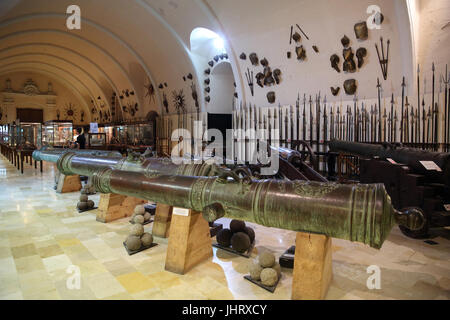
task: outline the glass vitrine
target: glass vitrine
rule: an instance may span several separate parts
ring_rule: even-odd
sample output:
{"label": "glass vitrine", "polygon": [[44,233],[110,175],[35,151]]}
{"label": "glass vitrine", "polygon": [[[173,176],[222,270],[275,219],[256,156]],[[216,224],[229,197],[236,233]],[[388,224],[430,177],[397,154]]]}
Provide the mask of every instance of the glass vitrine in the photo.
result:
{"label": "glass vitrine", "polygon": [[5,144],[9,143],[8,142],[9,126],[6,124],[0,126],[0,143]]}
{"label": "glass vitrine", "polygon": [[89,147],[92,148],[102,148],[106,147],[106,134],[104,133],[89,133]]}
{"label": "glass vitrine", "polygon": [[42,143],[42,123],[33,123],[21,122],[18,126],[18,139],[17,144],[23,149],[36,149],[41,147]]}
{"label": "glass vitrine", "polygon": [[127,144],[136,146],[139,145],[145,146],[149,146],[154,144],[154,125],[151,121],[150,123],[140,123],[128,125],[127,126],[126,134],[127,132]]}
{"label": "glass vitrine", "polygon": [[19,127],[14,123],[13,123],[9,125],[8,142],[9,146],[13,147],[17,147],[18,137],[19,136],[18,131]]}
{"label": "glass vitrine", "polygon": [[68,146],[71,141],[73,141],[73,126],[72,122],[64,121],[57,121],[49,121],[44,124],[42,128],[42,144],[51,146],[56,147],[61,147]]}

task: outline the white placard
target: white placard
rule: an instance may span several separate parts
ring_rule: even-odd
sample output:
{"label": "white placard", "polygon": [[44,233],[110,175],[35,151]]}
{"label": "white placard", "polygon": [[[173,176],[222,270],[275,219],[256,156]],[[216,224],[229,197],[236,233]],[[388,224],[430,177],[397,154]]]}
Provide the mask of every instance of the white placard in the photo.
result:
{"label": "white placard", "polygon": [[386,160],[393,164],[397,164],[393,159],[389,158],[386,159]]}
{"label": "white placard", "polygon": [[189,215],[189,209],[184,208],[174,207],[172,213],[176,215],[187,216]]}
{"label": "white placard", "polygon": [[446,211],[450,211],[450,204],[444,204],[444,207]]}
{"label": "white placard", "polygon": [[294,258],[294,254],[286,253],[282,255],[283,257],[288,258]]}
{"label": "white placard", "polygon": [[430,170],[434,170],[440,172],[442,171],[440,167],[433,161],[420,161],[420,163],[426,168],[424,169]]}
{"label": "white placard", "polygon": [[94,122],[95,123],[90,123],[90,133],[98,133],[98,123]]}

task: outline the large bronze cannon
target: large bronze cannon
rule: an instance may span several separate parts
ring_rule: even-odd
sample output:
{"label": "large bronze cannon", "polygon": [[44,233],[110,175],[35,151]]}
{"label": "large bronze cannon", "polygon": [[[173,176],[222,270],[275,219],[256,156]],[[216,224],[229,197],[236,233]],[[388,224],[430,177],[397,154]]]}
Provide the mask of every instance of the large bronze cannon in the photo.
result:
{"label": "large bronze cannon", "polygon": [[375,248],[380,248],[395,223],[414,229],[422,227],[423,219],[421,211],[416,209],[408,209],[402,212],[395,210],[382,184],[362,185],[342,185],[334,183],[323,183],[307,181],[293,181],[269,179],[257,180],[248,176],[241,178],[231,170],[210,166],[216,176],[199,176],[175,174],[168,174],[163,165],[171,166],[168,161],[164,163],[159,160],[160,168],[152,167],[150,159],[141,160],[147,163],[147,170],[142,171],[128,164],[124,167],[117,166],[121,161],[111,160],[111,166],[91,166],[87,161],[87,156],[66,153],[61,155],[57,163],[59,169],[68,174],[86,174],[92,177],[92,182],[96,189],[103,193],[113,193],[131,196],[169,205],[202,211],[204,218],[210,222],[222,217],[228,217],[257,223],[266,226],[291,230],[324,234],[333,237],[365,243]]}
{"label": "large bronze cannon", "polygon": [[70,149],[52,150],[42,149],[33,151],[33,159],[56,163],[59,171],[66,175],[72,175],[76,174],[86,176],[92,176],[94,172],[108,168],[126,171],[142,172],[148,175],[159,173],[199,176],[207,176],[214,175],[214,170],[215,166],[201,161],[197,164],[175,164],[168,158],[156,158],[146,157],[140,154],[129,153],[128,157],[124,157],[118,152],[103,151],[95,150],[75,150],[71,152]]}
{"label": "large bronze cannon", "polygon": [[[398,163],[404,164],[409,166],[416,172],[429,175],[432,174],[436,176],[443,183],[448,186],[450,186],[450,153],[432,152],[413,148],[399,147],[386,143],[381,145],[335,140],[332,140],[329,144],[330,151],[335,152],[341,152],[368,158],[378,157],[382,159],[390,158]],[[420,161],[432,161],[442,170],[442,174],[436,171],[428,171]]]}

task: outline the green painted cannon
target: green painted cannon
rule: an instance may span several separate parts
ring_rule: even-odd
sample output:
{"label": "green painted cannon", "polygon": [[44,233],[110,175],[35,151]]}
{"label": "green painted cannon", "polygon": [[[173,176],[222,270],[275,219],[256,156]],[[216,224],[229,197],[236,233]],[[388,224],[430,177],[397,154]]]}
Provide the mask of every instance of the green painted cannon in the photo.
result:
{"label": "green painted cannon", "polygon": [[69,152],[61,155],[57,162],[58,168],[66,174],[79,174],[91,176],[93,186],[102,193],[113,193],[131,196],[169,205],[202,211],[204,218],[210,222],[222,217],[233,218],[257,223],[265,226],[297,231],[319,233],[338,238],[365,243],[375,248],[380,248],[392,228],[396,223],[412,229],[419,228],[423,225],[423,216],[420,210],[412,208],[400,212],[394,209],[382,184],[370,184],[348,185],[295,180],[291,181],[270,179],[256,180],[248,176],[241,178],[231,170],[205,164],[179,166],[171,163],[169,159],[136,159],[135,163],[130,159],[126,161],[115,158],[102,165],[91,156],[74,154]]}

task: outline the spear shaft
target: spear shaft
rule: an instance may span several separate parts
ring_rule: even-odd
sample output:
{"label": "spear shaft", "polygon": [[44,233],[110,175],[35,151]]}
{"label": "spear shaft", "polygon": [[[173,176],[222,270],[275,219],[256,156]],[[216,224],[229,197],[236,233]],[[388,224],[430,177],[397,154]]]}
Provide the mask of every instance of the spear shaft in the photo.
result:
{"label": "spear shaft", "polygon": [[381,122],[381,85],[379,81],[379,78],[377,78],[377,82],[378,96],[378,108],[379,116],[378,114],[379,120],[379,127],[378,138],[378,142],[381,142],[382,139],[381,138],[382,131]]}
{"label": "spear shaft", "polygon": [[405,87],[405,78],[403,75],[402,88],[402,94],[401,115],[400,132],[401,130],[400,137],[400,142],[403,142],[403,119],[404,105]]}

